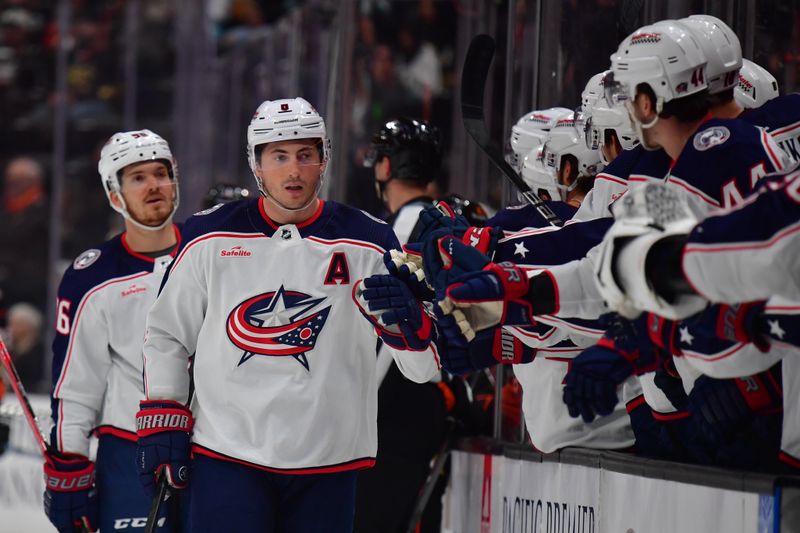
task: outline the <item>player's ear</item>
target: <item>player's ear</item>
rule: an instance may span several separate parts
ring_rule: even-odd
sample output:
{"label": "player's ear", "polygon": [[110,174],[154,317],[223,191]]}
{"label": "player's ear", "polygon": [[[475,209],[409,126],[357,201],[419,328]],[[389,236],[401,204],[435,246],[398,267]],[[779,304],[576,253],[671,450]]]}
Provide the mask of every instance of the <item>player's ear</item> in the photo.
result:
{"label": "player's ear", "polygon": [[111,203],[116,207],[123,208],[122,203],[118,193],[114,191],[111,191],[109,195]]}
{"label": "player's ear", "polygon": [[566,186],[570,186],[573,180],[572,175],[573,167],[572,163],[569,158],[565,157],[562,162],[560,174],[560,178],[562,183]]}

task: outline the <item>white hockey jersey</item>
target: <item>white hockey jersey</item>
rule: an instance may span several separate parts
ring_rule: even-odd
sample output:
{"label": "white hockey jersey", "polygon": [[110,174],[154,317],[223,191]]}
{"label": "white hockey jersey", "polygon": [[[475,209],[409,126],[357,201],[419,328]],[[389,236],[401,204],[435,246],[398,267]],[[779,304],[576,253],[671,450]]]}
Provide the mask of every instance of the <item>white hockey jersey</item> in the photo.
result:
{"label": "white hockey jersey", "polygon": [[[186,224],[185,241],[147,318],[147,336],[144,347],[145,389],[148,399],[189,400],[188,357],[194,353],[193,377],[195,388],[191,406],[194,415],[193,452],[277,472],[292,474],[334,472],[372,466],[377,446],[376,335],[370,322],[360,314],[351,294],[358,279],[386,271],[382,258],[385,250],[399,247],[391,227],[356,209],[332,202],[321,202],[317,213],[303,224],[276,225],[264,212],[262,198],[228,204],[196,214]],[[418,352],[392,351],[399,368],[410,380],[425,382],[439,369],[434,347]]]}
{"label": "white hockey jersey", "polygon": [[[53,366],[52,415],[54,424],[50,443],[59,451],[89,455],[89,435],[95,430],[100,434],[110,433],[127,440],[136,441],[135,416],[143,395],[141,354],[147,312],[155,300],[165,271],[172,259],[169,255],[154,259],[130,250],[124,233],[108,241],[98,248],[85,251],[76,259],[63,276],[58,292],[56,334],[53,345]],[[179,229],[175,227],[176,234],[180,239]]]}

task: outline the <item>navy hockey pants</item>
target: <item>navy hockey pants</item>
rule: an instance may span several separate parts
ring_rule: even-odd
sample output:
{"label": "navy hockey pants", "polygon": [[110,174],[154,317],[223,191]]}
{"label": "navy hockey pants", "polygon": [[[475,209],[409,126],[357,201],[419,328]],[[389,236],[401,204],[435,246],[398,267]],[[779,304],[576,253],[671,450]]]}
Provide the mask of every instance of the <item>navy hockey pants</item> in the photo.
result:
{"label": "navy hockey pants", "polygon": [[311,532],[350,533],[353,527],[357,471],[335,473],[295,475],[272,473],[230,461],[215,459],[200,455],[194,455],[188,491],[189,505],[189,531],[199,533],[306,533]]}
{"label": "navy hockey pants", "polygon": [[[99,508],[99,527],[101,531],[143,531],[152,500],[145,492],[139,480],[136,465],[136,443],[110,435],[102,435],[99,440],[96,462],[96,480]],[[175,527],[170,527],[167,515],[169,504],[165,503],[162,507],[157,529],[158,533],[173,533],[179,530]]]}

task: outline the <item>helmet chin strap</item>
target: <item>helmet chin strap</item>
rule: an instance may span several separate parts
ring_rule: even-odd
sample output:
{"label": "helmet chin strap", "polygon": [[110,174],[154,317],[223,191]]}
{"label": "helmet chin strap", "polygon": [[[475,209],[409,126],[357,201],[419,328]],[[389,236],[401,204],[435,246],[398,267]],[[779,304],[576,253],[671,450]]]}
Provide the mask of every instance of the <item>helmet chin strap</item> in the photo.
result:
{"label": "helmet chin strap", "polygon": [[659,115],[663,107],[663,101],[661,97],[658,97],[656,104],[656,113],[653,119],[647,123],[640,121],[636,114],[630,101],[626,101],[626,107],[628,108],[630,119],[637,137],[639,140],[641,145],[645,150],[654,151],[661,149],[661,146],[657,145],[649,145],[645,140],[644,131],[653,128],[657,123],[659,119]]}

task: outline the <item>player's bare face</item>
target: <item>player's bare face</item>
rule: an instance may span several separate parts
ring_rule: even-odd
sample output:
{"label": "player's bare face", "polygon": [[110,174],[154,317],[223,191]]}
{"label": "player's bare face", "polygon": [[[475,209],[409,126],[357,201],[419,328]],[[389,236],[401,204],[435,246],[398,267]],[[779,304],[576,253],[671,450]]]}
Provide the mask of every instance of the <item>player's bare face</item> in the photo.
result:
{"label": "player's bare face", "polygon": [[257,175],[261,178],[264,188],[268,195],[280,205],[289,209],[297,209],[306,206],[313,200],[317,193],[317,188],[324,169],[324,165],[321,160],[318,139],[301,139],[297,140],[282,141],[268,144],[261,153]]}
{"label": "player's bare face", "polygon": [[122,194],[127,206],[130,216],[139,223],[149,226],[157,226],[165,222],[172,213],[175,195],[175,183],[170,177],[168,168],[163,162],[154,161],[131,164],[123,169],[120,181]]}

